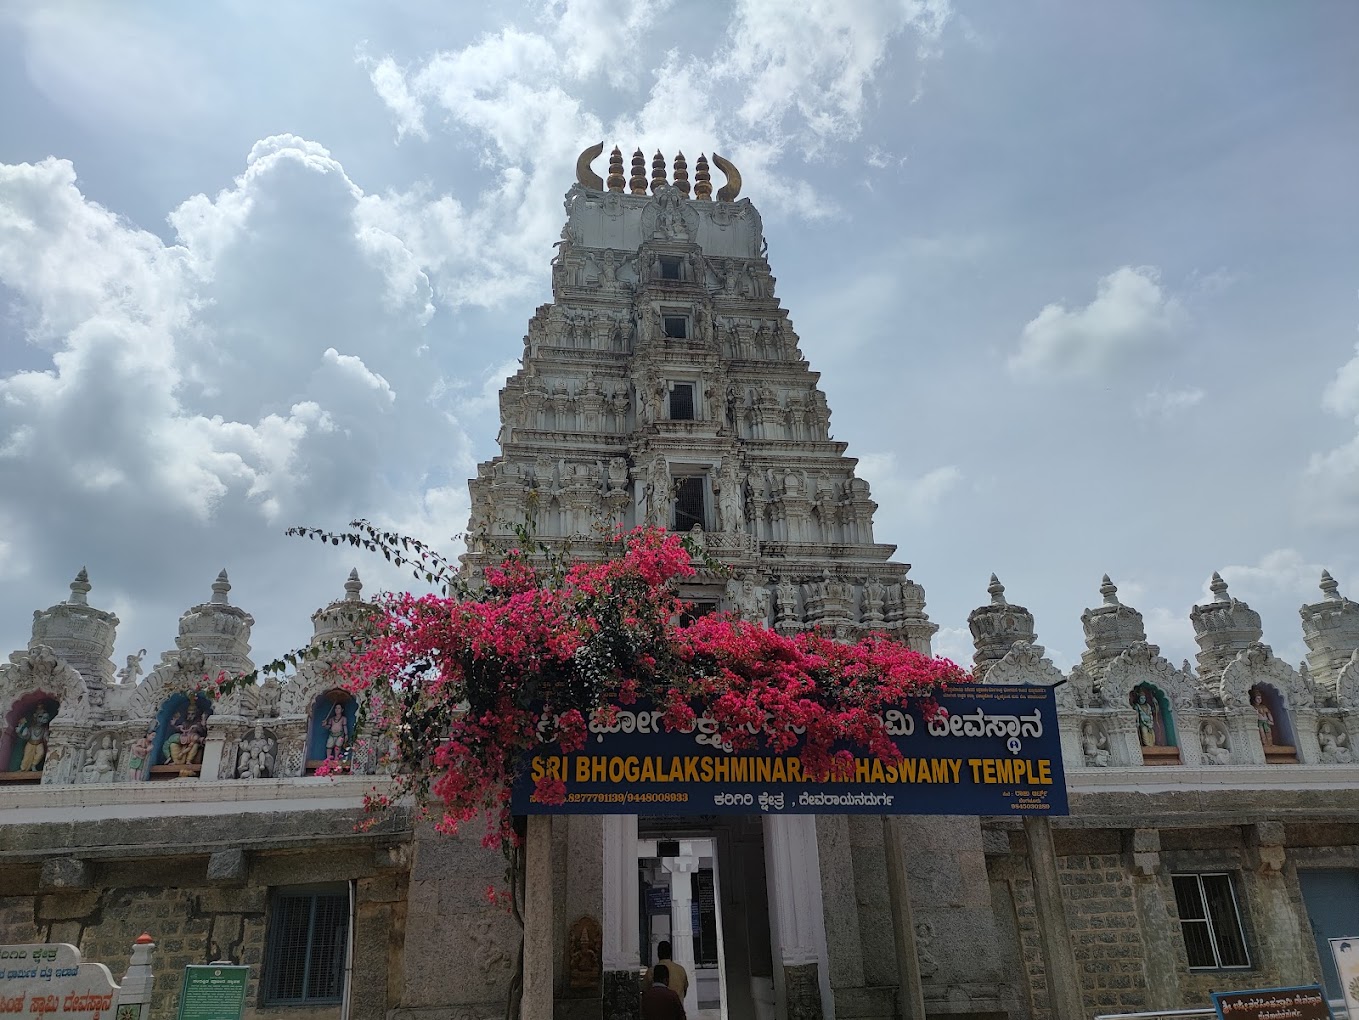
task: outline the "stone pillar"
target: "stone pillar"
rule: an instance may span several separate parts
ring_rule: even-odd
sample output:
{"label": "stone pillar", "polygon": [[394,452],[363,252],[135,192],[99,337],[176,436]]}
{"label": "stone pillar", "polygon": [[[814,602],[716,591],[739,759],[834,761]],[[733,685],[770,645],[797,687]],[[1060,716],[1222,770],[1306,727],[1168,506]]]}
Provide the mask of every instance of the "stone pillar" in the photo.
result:
{"label": "stone pillar", "polygon": [[764,815],[763,820],[765,855],[777,993],[781,1002],[780,1015],[789,1020],[830,1020],[833,1014],[825,940],[825,932],[815,819],[813,815]]}
{"label": "stone pillar", "polygon": [[900,818],[896,816],[883,816],[889,899],[892,914],[899,980],[899,1006],[903,1020],[926,1020],[922,977],[917,949],[915,923],[912,911],[908,874],[906,869],[905,838]]}
{"label": "stone pillar", "polygon": [[1294,732],[1295,748],[1300,764],[1321,764],[1321,754],[1318,736],[1319,713],[1313,704],[1295,707],[1289,706]]}
{"label": "stone pillar", "polygon": [[524,972],[520,1019],[525,1020],[553,1020],[554,969],[554,922],[552,856],[552,817],[548,815],[531,815],[528,819],[525,860],[524,948]]}
{"label": "stone pillar", "polygon": [[695,964],[691,907],[692,901],[692,877],[697,868],[697,858],[691,854],[675,858],[666,859],[664,867],[670,875],[671,925],[670,940],[673,960],[684,968],[689,977],[689,982],[684,999],[686,1016],[697,1017],[697,1004]]}
{"label": "stone pillar", "polygon": [[639,888],[637,842],[637,815],[606,815],[602,817],[603,895],[603,1003],[604,1020],[636,1020],[640,1015]]}
{"label": "stone pillar", "polygon": [[134,1015],[139,1020],[148,1020],[151,1007],[154,980],[152,957],[155,945],[150,935],[144,932],[134,943],[129,966],[117,993],[117,1016],[125,1017],[124,1006],[135,1006],[138,1010]]}
{"label": "stone pillar", "polygon": [[1132,831],[1132,868],[1134,901],[1143,932],[1143,961],[1149,993],[1158,997],[1149,999],[1148,1006],[1161,1009],[1176,1009],[1182,1006],[1179,980],[1180,966],[1180,940],[1172,936],[1173,928],[1170,919],[1176,916],[1171,885],[1168,876],[1162,875],[1160,830],[1143,828]]}
{"label": "stone pillar", "polygon": [[1036,917],[1053,1020],[1085,1020],[1079,974],[1069,935],[1069,927],[1063,905],[1050,820],[1043,816],[1030,816],[1023,819],[1028,849],[1028,858],[1034,894]]}

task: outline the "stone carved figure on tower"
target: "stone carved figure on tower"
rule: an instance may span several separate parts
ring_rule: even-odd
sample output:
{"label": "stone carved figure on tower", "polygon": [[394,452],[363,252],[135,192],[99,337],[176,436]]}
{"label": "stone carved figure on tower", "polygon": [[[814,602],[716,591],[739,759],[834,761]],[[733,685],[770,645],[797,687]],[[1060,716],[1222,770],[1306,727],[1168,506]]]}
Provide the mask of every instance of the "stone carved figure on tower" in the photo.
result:
{"label": "stone carved figure on tower", "polygon": [[252,738],[243,742],[238,757],[236,773],[237,778],[246,779],[265,779],[274,777],[277,745],[275,740],[267,734],[262,723],[256,723]]}
{"label": "stone carved figure on tower", "polygon": [[716,484],[719,508],[719,529],[727,533],[744,533],[746,529],[743,486],[735,466],[728,461],[724,465]]}
{"label": "stone carved figure on tower", "polygon": [[1204,763],[1215,765],[1231,765],[1232,759],[1227,728],[1220,720],[1208,719],[1201,724],[1200,735]]}
{"label": "stone carved figure on tower", "polygon": [[342,759],[348,746],[349,738],[349,727],[344,703],[337,700],[323,724],[326,735],[326,761],[338,761]]}
{"label": "stone carved figure on tower", "polygon": [[151,728],[130,744],[126,761],[126,779],[133,781],[145,780],[151,763],[151,759],[155,743],[155,729]]}
{"label": "stone carved figure on tower", "polygon": [[1251,691],[1251,703],[1256,715],[1256,720],[1262,743],[1265,747],[1275,746],[1275,717],[1266,703],[1263,692],[1257,688]]}
{"label": "stone carved figure on tower", "polygon": [[1318,741],[1321,753],[1320,758],[1323,763],[1349,764],[1354,761],[1348,735],[1344,728],[1336,721],[1328,719],[1322,721],[1318,729]]}
{"label": "stone carved figure on tower", "polygon": [[112,734],[105,734],[101,737],[97,737],[87,750],[88,761],[83,767],[80,779],[81,783],[111,783],[115,781],[118,753]]}
{"label": "stone carved figure on tower", "polygon": [[206,722],[202,717],[196,698],[190,696],[184,714],[176,712],[169,723],[169,731],[162,748],[163,758],[167,763],[189,766],[200,764],[207,736]]}
{"label": "stone carved figure on tower", "polygon": [[117,680],[119,684],[135,684],[143,672],[142,662],[148,651],[144,648],[126,657],[126,666],[117,672]]}
{"label": "stone carved figure on tower", "polygon": [[1101,724],[1092,720],[1087,720],[1082,726],[1081,736],[1083,757],[1087,767],[1107,767],[1110,763],[1111,757],[1107,732]]}
{"label": "stone carved figure on tower", "polygon": [[45,705],[39,703],[15,727],[16,736],[24,742],[19,772],[38,772],[42,770],[47,755],[51,718],[51,714]]}
{"label": "stone carved figure on tower", "polygon": [[1131,703],[1137,718],[1139,741],[1142,746],[1147,747],[1163,746],[1165,742],[1163,727],[1160,718],[1159,704],[1155,695],[1143,685],[1134,690]]}

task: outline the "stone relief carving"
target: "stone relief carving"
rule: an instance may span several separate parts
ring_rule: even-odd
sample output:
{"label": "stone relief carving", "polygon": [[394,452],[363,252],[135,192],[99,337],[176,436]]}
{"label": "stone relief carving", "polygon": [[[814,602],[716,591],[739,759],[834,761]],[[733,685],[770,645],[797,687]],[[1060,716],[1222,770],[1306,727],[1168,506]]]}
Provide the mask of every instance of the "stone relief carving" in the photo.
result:
{"label": "stone relief carving", "polygon": [[922,979],[929,980],[939,971],[939,965],[931,950],[935,935],[933,924],[928,921],[920,921],[915,926],[915,938],[919,968]]}
{"label": "stone relief carving", "polygon": [[1353,764],[1354,758],[1348,733],[1338,721],[1327,719],[1320,723],[1317,736],[1320,749],[1320,759],[1323,764]]}
{"label": "stone relief carving", "polygon": [[112,734],[105,733],[101,736],[97,735],[85,748],[85,763],[81,772],[80,783],[112,783],[116,780],[119,752]]}
{"label": "stone relief carving", "polygon": [[1061,672],[1046,658],[1042,656],[1043,649],[1026,641],[1017,641],[1011,648],[986,674],[982,682],[989,684],[1039,684],[1050,686],[1060,684],[1064,678]]}
{"label": "stone relief carving", "polygon": [[588,916],[582,916],[571,925],[568,936],[568,948],[567,971],[569,985],[574,990],[599,990],[602,972],[602,930],[598,921]]}
{"label": "stone relief carving", "polygon": [[1228,728],[1220,719],[1210,718],[1202,721],[1200,728],[1200,740],[1204,764],[1213,765],[1230,765],[1233,761]]}
{"label": "stone relief carving", "polygon": [[126,665],[117,672],[117,683],[122,684],[135,684],[143,673],[142,662],[147,652],[146,648],[142,648],[137,653],[129,654],[126,658]]}
{"label": "stone relief carving", "polygon": [[494,930],[493,920],[489,917],[484,916],[471,923],[470,936],[474,946],[473,956],[478,969],[488,982],[495,982],[510,969],[512,962],[503,940]]}
{"label": "stone relief carving", "polygon": [[251,737],[240,742],[237,758],[235,777],[242,779],[264,779],[273,778],[277,747],[277,742],[265,729],[262,723],[257,723]]}
{"label": "stone relief carving", "polygon": [[1106,729],[1102,723],[1092,720],[1086,720],[1081,727],[1082,753],[1087,767],[1107,767],[1110,763],[1109,737]]}
{"label": "stone relief carving", "polygon": [[1260,642],[1254,642],[1239,653],[1223,671],[1218,692],[1224,706],[1231,708],[1243,708],[1254,703],[1252,689],[1261,684],[1267,684],[1277,691],[1288,709],[1311,708],[1315,703],[1315,691],[1297,670],[1274,655],[1270,647]]}

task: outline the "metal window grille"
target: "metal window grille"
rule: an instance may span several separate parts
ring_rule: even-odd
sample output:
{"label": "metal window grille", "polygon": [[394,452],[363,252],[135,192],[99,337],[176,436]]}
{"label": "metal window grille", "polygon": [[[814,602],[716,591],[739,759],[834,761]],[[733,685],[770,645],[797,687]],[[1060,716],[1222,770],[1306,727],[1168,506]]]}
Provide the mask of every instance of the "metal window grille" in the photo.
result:
{"label": "metal window grille", "polygon": [[660,274],[660,279],[671,280],[681,280],[681,260],[677,257],[666,257],[662,256],[659,260]]}
{"label": "metal window grille", "polygon": [[706,530],[704,498],[704,479],[700,476],[678,478],[675,485],[676,497],[674,515],[674,531],[690,531],[695,524]]}
{"label": "metal window grille", "polygon": [[321,891],[277,891],[273,898],[264,971],[264,999],[266,1004],[293,1003],[336,1003],[342,1000],[346,941],[348,932],[349,897],[346,889],[330,887]]}
{"label": "metal window grille", "polygon": [[1224,874],[1192,874],[1171,876],[1190,970],[1246,968],[1250,966],[1243,928],[1231,876]]}
{"label": "metal window grille", "polygon": [[673,420],[691,420],[695,419],[694,396],[694,388],[692,384],[686,383],[675,383],[670,391],[669,408],[669,417]]}
{"label": "metal window grille", "polygon": [[681,339],[686,339],[688,320],[685,316],[663,316],[663,330],[666,338]]}

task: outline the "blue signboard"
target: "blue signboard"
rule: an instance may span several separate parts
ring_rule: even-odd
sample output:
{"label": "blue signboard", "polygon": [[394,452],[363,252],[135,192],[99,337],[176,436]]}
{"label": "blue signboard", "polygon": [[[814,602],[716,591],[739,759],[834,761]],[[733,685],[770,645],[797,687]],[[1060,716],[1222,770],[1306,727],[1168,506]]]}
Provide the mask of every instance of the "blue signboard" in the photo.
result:
{"label": "blue signboard", "polygon": [[[757,747],[736,751],[723,747],[715,723],[701,718],[687,731],[666,730],[661,712],[640,705],[620,706],[612,724],[592,723],[585,748],[567,755],[549,743],[527,758],[513,792],[512,809],[517,814],[634,814],[679,816],[764,813],[1008,815],[1019,814],[1066,815],[1067,801],[1053,688],[1047,686],[955,685],[934,697],[945,712],[930,722],[916,704],[885,712],[884,723],[902,755],[899,761],[880,760],[863,749],[850,748],[854,763],[822,782],[803,775],[796,749],[782,754]],[[566,800],[558,805],[539,801],[532,796],[538,779],[561,779],[566,786]]]}
{"label": "blue signboard", "polygon": [[670,889],[666,886],[646,886],[646,912],[650,915],[669,915],[671,908]]}

